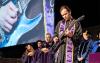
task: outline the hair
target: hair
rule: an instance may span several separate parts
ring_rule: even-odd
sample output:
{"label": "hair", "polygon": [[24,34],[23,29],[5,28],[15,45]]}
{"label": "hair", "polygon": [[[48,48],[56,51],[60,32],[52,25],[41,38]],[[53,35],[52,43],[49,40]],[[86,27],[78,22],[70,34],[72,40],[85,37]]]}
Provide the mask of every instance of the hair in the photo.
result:
{"label": "hair", "polygon": [[62,7],[61,5],[60,12],[64,9],[67,9],[68,12],[71,12],[71,10],[67,5],[63,5]]}
{"label": "hair", "polygon": [[44,42],[41,40],[37,40],[36,42],[38,45],[38,42],[42,42],[40,43]]}
{"label": "hair", "polygon": [[46,33],[46,35],[50,35],[51,38],[51,34],[50,33]]}
{"label": "hair", "polygon": [[54,35],[53,38],[54,39],[56,37],[58,37],[58,42],[59,40],[59,36],[58,35]]}
{"label": "hair", "polygon": [[27,54],[28,53],[27,46],[30,45],[31,49],[31,53],[32,51],[34,56],[35,51],[31,44],[28,44],[24,47],[26,48],[25,54]]}
{"label": "hair", "polygon": [[93,39],[92,34],[92,33],[87,30],[83,30],[83,33],[87,33],[88,38],[91,39],[89,38]]}
{"label": "hair", "polygon": [[53,38],[58,37],[58,35],[54,35]]}

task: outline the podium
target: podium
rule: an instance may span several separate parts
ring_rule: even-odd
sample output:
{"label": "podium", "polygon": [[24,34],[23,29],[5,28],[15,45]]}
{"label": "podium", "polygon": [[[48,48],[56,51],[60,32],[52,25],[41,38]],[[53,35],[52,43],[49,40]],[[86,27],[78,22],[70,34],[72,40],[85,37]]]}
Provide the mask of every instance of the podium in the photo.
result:
{"label": "podium", "polygon": [[100,52],[96,52],[98,53],[90,53],[89,56],[89,63],[100,63]]}

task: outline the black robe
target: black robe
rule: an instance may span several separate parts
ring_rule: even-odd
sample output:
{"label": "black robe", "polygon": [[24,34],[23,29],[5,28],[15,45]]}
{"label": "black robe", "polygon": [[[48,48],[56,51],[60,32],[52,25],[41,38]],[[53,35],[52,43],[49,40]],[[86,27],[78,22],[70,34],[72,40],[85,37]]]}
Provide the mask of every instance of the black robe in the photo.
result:
{"label": "black robe", "polygon": [[[78,47],[80,43],[80,39],[82,36],[82,30],[81,26],[79,22],[76,22],[75,25],[75,32],[72,38],[71,38],[73,42],[74,47],[73,56],[73,62],[75,63],[79,62],[77,60],[77,53]],[[60,49],[59,58],[58,63],[66,63],[64,62],[65,60],[65,54],[66,48],[65,50],[66,46],[66,38],[65,38],[62,45],[61,45],[59,49]],[[55,34],[59,36],[60,30],[59,32],[60,28],[60,25],[62,21],[64,21],[65,20],[61,20],[61,21],[59,21],[57,25],[55,30]],[[67,24],[66,29],[69,24],[67,23],[66,23]],[[61,41],[63,40],[61,39],[60,39]]]}
{"label": "black robe", "polygon": [[34,56],[28,56],[25,54],[23,54],[21,58],[22,63],[36,63],[35,60]]}
{"label": "black robe", "polygon": [[[54,63],[53,60],[54,62],[53,57],[53,56],[51,52],[49,52],[45,53],[40,50],[42,49],[37,49],[36,52],[37,59],[36,60],[37,63]],[[43,46],[41,47],[46,48],[50,49],[52,47],[52,43],[43,42]]]}
{"label": "black robe", "polygon": [[83,57],[83,60],[80,62],[78,63],[88,63],[89,58],[88,57],[90,52],[91,54],[93,47],[93,45],[94,43],[92,39],[87,39],[89,40],[85,40],[81,41],[81,44],[79,45],[77,58]]}

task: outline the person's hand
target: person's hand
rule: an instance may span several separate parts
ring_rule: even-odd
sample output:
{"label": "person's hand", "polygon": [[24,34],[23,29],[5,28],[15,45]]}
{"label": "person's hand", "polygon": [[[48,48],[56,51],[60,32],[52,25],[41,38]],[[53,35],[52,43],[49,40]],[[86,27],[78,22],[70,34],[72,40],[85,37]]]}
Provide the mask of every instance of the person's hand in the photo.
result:
{"label": "person's hand", "polygon": [[17,15],[18,9],[10,0],[10,2],[6,4],[6,5],[1,7],[0,10],[0,25],[6,32],[10,32],[11,28],[12,30],[12,26],[17,20],[18,15],[17,17]]}
{"label": "person's hand", "polygon": [[42,48],[41,51],[45,53],[49,52],[49,49],[47,48]]}
{"label": "person's hand", "polygon": [[54,37],[53,39],[54,43],[56,43],[60,40],[59,39],[58,37]]}
{"label": "person's hand", "polygon": [[69,31],[71,30],[66,29],[65,31],[65,35],[69,37],[72,37],[73,36],[73,32]]}
{"label": "person's hand", "polygon": [[29,52],[28,55],[29,56],[33,56],[33,52]]}
{"label": "person's hand", "polygon": [[83,59],[83,57],[79,58],[78,57],[78,61],[82,61]]}

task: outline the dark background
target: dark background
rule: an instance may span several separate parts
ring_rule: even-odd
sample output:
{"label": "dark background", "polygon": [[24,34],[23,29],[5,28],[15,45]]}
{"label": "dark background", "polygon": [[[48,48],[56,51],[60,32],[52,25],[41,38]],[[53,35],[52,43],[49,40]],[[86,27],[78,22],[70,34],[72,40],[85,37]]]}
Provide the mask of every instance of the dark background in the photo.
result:
{"label": "dark background", "polygon": [[[55,27],[56,25],[58,22],[58,21],[62,19],[61,15],[59,13],[59,9],[61,5],[67,5],[71,8],[73,17],[77,19],[79,17],[84,14],[85,15],[85,19],[82,21],[81,22],[82,28],[84,28],[96,26],[100,25],[100,16],[99,18],[100,14],[100,4],[99,0],[55,0],[55,5],[54,9],[55,15]],[[8,58],[6,57],[10,58],[8,57],[13,58],[20,58],[24,52],[25,50],[25,44],[23,45],[19,45],[11,47],[8,47],[0,49],[0,55],[1,57],[5,57]],[[36,45],[35,43],[34,46]]]}
{"label": "dark background", "polygon": [[60,16],[59,10],[62,5],[68,5],[72,11],[72,16],[77,19],[79,17],[84,14],[85,16],[84,22],[83,20],[81,23],[82,27],[85,28],[89,27],[94,26],[100,25],[100,18],[99,20],[100,16],[100,11],[99,13],[100,9],[100,1],[98,0],[55,0],[55,26],[59,20],[62,19],[61,14]]}

